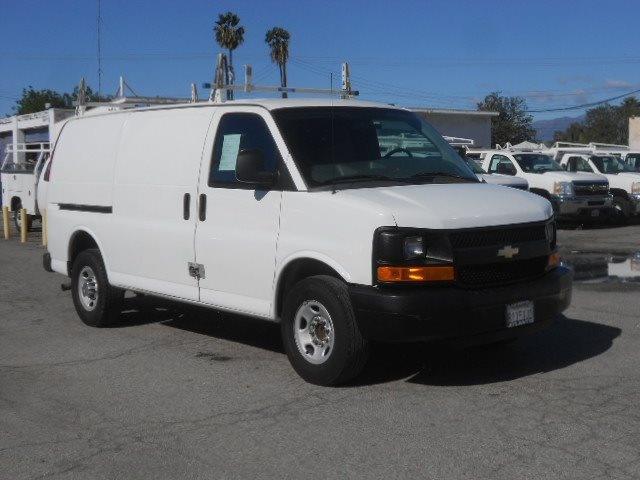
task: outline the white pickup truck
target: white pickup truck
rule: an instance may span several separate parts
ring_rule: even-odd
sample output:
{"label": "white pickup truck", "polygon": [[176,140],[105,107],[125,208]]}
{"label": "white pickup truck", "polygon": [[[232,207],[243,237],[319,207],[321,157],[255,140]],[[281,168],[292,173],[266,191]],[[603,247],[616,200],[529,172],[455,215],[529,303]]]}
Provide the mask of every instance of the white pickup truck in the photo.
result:
{"label": "white pickup truck", "polygon": [[560,165],[569,172],[585,172],[603,174],[607,179],[610,186],[610,191],[613,196],[613,206],[616,217],[622,221],[626,221],[632,216],[640,214],[640,173],[634,171],[634,169],[623,162],[616,155],[603,153],[595,154],[587,152],[563,153],[560,159]]}
{"label": "white pickup truck", "polygon": [[529,186],[527,181],[519,177],[517,177],[495,173],[489,173],[482,168],[477,157],[473,157],[467,153],[467,148],[473,148],[474,140],[465,138],[446,136],[445,134],[444,138],[465,161],[481,182],[509,187],[524,190],[528,190]]}
{"label": "white pickup truck", "polygon": [[485,343],[509,340],[549,325],[571,302],[572,272],[560,264],[552,206],[546,200],[527,192],[481,183],[445,140],[428,124],[409,110],[354,100],[251,99],[246,101],[202,102],[87,114],[65,122],[42,180],[47,183],[48,250],[44,258],[45,268],[71,277],[71,292],[78,316],[89,326],[107,326],[119,317],[125,289],[280,323],[284,348],[295,370],[308,381],[326,386],[348,381],[361,371],[370,353],[369,342],[464,338]]}
{"label": "white pickup truck", "polygon": [[16,229],[20,230],[21,220],[20,215],[21,209],[25,209],[27,216],[27,227],[31,225],[32,219],[40,217],[40,210],[37,199],[37,189],[41,173],[49,155],[50,147],[48,142],[38,142],[34,143],[18,143],[17,148],[12,144],[8,144],[4,159],[0,164],[0,177],[2,188],[2,205],[9,207],[12,213]]}
{"label": "white pickup truck", "polygon": [[506,149],[494,150],[470,150],[470,153],[478,155],[481,159],[483,168],[489,172],[520,177],[528,182],[530,191],[538,194],[549,200],[553,206],[558,219],[583,222],[599,220],[603,217],[609,217],[612,212],[612,198],[610,194],[608,181],[603,175],[585,172],[567,172],[555,161],[549,155],[539,152],[531,152]]}

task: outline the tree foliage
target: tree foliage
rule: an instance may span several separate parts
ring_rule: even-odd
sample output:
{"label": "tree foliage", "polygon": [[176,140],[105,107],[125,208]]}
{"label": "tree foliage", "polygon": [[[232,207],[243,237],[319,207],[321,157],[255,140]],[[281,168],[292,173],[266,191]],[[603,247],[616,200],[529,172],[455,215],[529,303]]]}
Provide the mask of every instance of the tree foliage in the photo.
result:
{"label": "tree foliage", "polygon": [[[13,110],[18,115],[33,113],[45,110],[48,106],[52,108],[74,108],[73,102],[77,99],[78,91],[77,85],[71,93],[62,93],[49,89],[43,89],[37,90],[30,86],[23,89],[22,96],[17,100]],[[90,87],[87,87],[87,97],[89,101],[108,101],[109,97],[99,96],[94,93]]]}
{"label": "tree foliage", "polygon": [[607,104],[600,105],[587,111],[583,122],[574,122],[564,131],[557,131],[554,135],[554,141],[565,141],[581,143],[598,142],[628,145],[628,121],[630,117],[640,116],[640,102],[634,97],[628,97],[618,106]]}
{"label": "tree foliage", "polygon": [[[290,33],[282,27],[275,27],[266,32],[265,41],[269,46],[270,50],[270,56],[273,62],[278,64],[282,88],[287,86],[287,77],[286,66],[289,56],[289,49]],[[286,99],[287,95],[286,92],[283,92],[282,97]]]}
{"label": "tree foliage", "polygon": [[498,112],[498,116],[492,118],[492,130],[491,141],[492,145],[499,144],[503,144],[507,142],[518,143],[525,141],[534,141],[536,132],[532,125],[533,117],[527,113],[527,107],[525,98],[515,96],[511,97],[502,96],[500,91],[489,93],[482,101],[477,104],[478,111],[493,111]]}

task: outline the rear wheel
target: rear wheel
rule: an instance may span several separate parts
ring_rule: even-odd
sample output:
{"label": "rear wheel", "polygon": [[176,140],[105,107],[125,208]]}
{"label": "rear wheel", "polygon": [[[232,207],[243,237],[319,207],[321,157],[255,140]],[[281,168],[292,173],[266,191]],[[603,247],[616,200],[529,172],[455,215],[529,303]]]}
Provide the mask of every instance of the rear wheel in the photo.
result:
{"label": "rear wheel", "polygon": [[[17,232],[21,232],[22,216],[21,218],[22,207],[21,203],[17,203],[13,210],[13,219],[15,227]],[[30,215],[26,215],[27,227],[27,231],[31,230],[32,219]]]}
{"label": "rear wheel", "polygon": [[75,308],[82,321],[89,326],[100,327],[105,327],[114,323],[118,318],[122,308],[124,293],[123,291],[109,285],[103,261],[98,249],[89,249],[79,253],[73,263],[71,275],[72,285],[71,289]]}
{"label": "rear wheel", "polygon": [[282,333],[284,346],[291,364],[299,375],[308,382],[327,386],[345,383],[357,376],[362,370],[368,357],[369,347],[368,343],[360,334],[346,286],[342,281],[330,276],[313,276],[298,282],[286,296],[282,320]]}

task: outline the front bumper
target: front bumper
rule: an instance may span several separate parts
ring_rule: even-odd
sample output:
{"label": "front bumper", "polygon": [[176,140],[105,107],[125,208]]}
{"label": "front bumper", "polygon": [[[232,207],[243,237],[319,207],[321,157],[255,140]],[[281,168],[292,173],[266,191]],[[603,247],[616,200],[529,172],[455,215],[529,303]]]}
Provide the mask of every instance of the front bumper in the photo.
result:
{"label": "front bumper", "polygon": [[[565,267],[559,267],[536,279],[505,286],[480,289],[464,289],[457,286],[398,287],[388,288],[356,285],[350,286],[350,294],[360,331],[365,338],[384,341],[401,341],[463,338],[481,343],[516,337],[549,325],[571,302],[573,274]],[[506,328],[506,305],[529,299],[534,302],[535,323],[520,327]]]}
{"label": "front bumper", "polygon": [[610,194],[605,196],[552,196],[552,202],[557,218],[564,218],[574,217],[583,218],[591,218],[596,219],[601,216],[609,216],[612,212],[612,202],[613,198]]}

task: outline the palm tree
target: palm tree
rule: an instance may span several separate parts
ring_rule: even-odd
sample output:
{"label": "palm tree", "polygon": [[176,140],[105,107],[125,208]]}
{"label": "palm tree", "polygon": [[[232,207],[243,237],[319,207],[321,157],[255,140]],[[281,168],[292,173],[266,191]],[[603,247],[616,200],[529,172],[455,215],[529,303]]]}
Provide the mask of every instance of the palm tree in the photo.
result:
{"label": "palm tree", "polygon": [[[223,48],[227,49],[229,55],[228,70],[226,73],[226,79],[228,83],[233,83],[234,78],[233,63],[233,51],[243,43],[245,30],[240,24],[240,18],[234,13],[229,11],[223,14],[219,14],[218,19],[215,23],[214,28],[214,34],[216,42]],[[228,99],[233,99],[233,90],[228,90]]]}
{"label": "palm tree", "polygon": [[[287,86],[286,63],[289,57],[289,45],[290,35],[288,31],[279,27],[274,27],[266,33],[265,42],[270,46],[270,56],[273,62],[278,64],[281,83],[282,88]],[[287,98],[287,93],[282,91],[282,98]]]}

